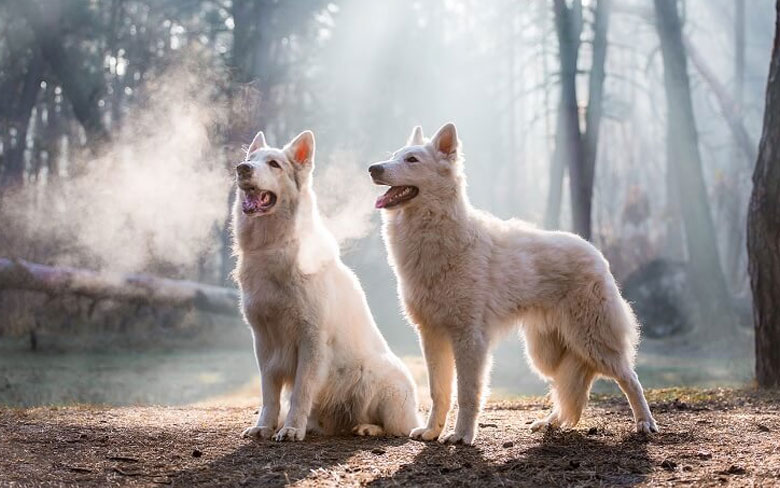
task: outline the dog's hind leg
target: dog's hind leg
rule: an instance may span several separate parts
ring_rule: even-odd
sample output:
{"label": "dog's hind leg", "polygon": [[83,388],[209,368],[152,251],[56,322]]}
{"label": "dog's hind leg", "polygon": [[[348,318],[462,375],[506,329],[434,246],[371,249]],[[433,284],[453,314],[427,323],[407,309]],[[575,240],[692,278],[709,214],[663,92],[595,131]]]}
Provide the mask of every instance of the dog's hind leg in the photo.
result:
{"label": "dog's hind leg", "polygon": [[385,432],[381,426],[373,424],[359,424],[352,429],[353,433],[360,436],[382,436]]}
{"label": "dog's hind leg", "polygon": [[[542,377],[549,380],[553,379],[566,351],[561,341],[557,331],[543,331],[544,324],[527,319],[523,330],[527,360],[532,368]],[[533,432],[550,427],[554,428],[560,426],[560,418],[559,405],[554,402],[552,412],[545,417],[532,423],[531,428]]]}
{"label": "dog's hind leg", "polygon": [[595,372],[592,368],[573,352],[567,352],[562,359],[555,377],[554,399],[559,408],[561,424],[572,428],[577,424],[588,401],[590,390],[595,377]]}
{"label": "dog's hind leg", "polygon": [[524,326],[523,332],[525,340],[525,345],[526,355],[531,367],[541,376],[547,379],[552,379],[565,353],[565,349],[557,332],[541,332],[534,323],[529,323]]}
{"label": "dog's hind leg", "polygon": [[393,414],[385,417],[384,422],[385,430],[388,435],[397,436],[405,436],[410,435],[412,431],[420,425],[420,420],[415,407],[414,402],[410,402],[409,406],[404,406]]}
{"label": "dog's hind leg", "polygon": [[382,424],[387,435],[394,436],[407,436],[411,434],[413,430],[421,425],[416,406],[415,390],[410,386],[410,388],[399,389],[393,392],[393,395],[383,399],[385,403],[382,408]]}
{"label": "dog's hind leg", "polygon": [[566,351],[563,356],[553,378],[552,395],[554,407],[552,412],[547,418],[534,422],[530,428],[534,431],[549,427],[556,427],[562,425],[573,427],[578,423],[588,400],[591,386],[595,377],[595,371],[572,351]]}
{"label": "dog's hind leg", "polygon": [[585,351],[599,374],[612,378],[616,381],[627,398],[632,410],[637,431],[641,433],[657,432],[657,427],[648,406],[643,390],[633,366],[633,362],[638,325],[632,311],[627,303],[618,297],[613,297],[605,302],[606,308],[601,309],[594,323],[601,324],[597,334],[592,334],[591,339],[598,339],[589,341],[590,349]]}
{"label": "dog's hind leg", "polygon": [[637,432],[648,434],[659,430],[653,418],[643,392],[642,387],[634,370],[629,366],[625,366],[617,372],[615,379],[627,398],[631,407],[636,425]]}

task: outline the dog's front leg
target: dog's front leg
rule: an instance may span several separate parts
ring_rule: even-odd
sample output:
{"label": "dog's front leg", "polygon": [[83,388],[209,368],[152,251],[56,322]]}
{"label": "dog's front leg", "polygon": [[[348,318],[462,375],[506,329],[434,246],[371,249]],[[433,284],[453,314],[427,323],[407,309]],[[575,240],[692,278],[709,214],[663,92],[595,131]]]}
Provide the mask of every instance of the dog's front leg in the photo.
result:
{"label": "dog's front leg", "polygon": [[432,402],[432,406],[426,426],[413,429],[410,434],[411,438],[426,440],[433,440],[438,438],[444,426],[451,405],[452,385],[454,362],[451,343],[449,337],[438,330],[432,331],[421,325],[419,329],[422,346],[428,370],[429,385]]}
{"label": "dog's front leg", "polygon": [[305,438],[307,424],[319,378],[320,365],[322,360],[322,354],[316,340],[305,340],[299,345],[295,378],[290,401],[290,410],[283,426],[273,438],[277,441],[299,441]]}
{"label": "dog's front leg", "polygon": [[278,375],[268,372],[261,371],[262,407],[255,426],[248,428],[242,433],[242,437],[254,437],[262,439],[270,439],[276,430],[280,411],[280,399],[282,386],[282,382]]}
{"label": "dog's front leg", "polygon": [[478,427],[477,420],[481,409],[486,368],[489,361],[489,350],[487,342],[484,338],[478,335],[467,335],[455,338],[453,342],[457,374],[458,400],[458,413],[455,430],[442,437],[441,442],[446,443],[461,443],[472,446],[477,435]]}

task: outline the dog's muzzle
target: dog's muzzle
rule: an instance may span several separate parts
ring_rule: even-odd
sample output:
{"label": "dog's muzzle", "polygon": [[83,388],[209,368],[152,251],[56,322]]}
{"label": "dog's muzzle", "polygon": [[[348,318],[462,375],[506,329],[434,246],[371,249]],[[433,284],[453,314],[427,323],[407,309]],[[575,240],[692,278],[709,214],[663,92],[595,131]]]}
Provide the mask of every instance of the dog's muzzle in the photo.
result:
{"label": "dog's muzzle", "polygon": [[251,177],[253,170],[252,165],[247,163],[242,163],[236,166],[236,174],[239,179],[243,179]]}
{"label": "dog's muzzle", "polygon": [[368,167],[368,169],[372,179],[376,180],[378,178],[384,173],[385,169],[383,165],[381,164],[374,164]]}

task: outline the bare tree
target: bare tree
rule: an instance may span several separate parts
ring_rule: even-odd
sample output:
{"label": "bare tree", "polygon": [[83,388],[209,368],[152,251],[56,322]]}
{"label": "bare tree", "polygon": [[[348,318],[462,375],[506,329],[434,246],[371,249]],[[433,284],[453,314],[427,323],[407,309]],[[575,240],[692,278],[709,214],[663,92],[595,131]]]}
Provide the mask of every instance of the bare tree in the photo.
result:
{"label": "bare tree", "polygon": [[586,111],[584,133],[581,129],[576,85],[577,65],[583,27],[582,1],[576,0],[568,7],[565,0],[555,0],[553,6],[559,46],[560,92],[555,151],[551,167],[550,190],[545,221],[548,227],[556,227],[560,210],[564,169],[568,164],[573,226],[575,232],[589,240],[591,236],[591,215],[593,188],[600,124],[601,120],[607,46],[607,33],[611,0],[599,0],[595,7],[593,29],[593,53],[588,88],[589,95]]}
{"label": "bare tree", "polygon": [[776,29],[769,72],[762,134],[757,161],[753,176],[753,188],[748,211],[747,241],[750,279],[753,296],[755,329],[756,373],[758,384],[767,388],[780,386],[780,289],[780,163],[780,77],[780,0],[776,5]]}
{"label": "bare tree", "polygon": [[607,36],[611,4],[611,0],[599,0],[596,5],[593,30],[592,57],[592,64],[589,79],[588,92],[589,98],[585,117],[586,121],[585,131],[583,135],[583,144],[584,156],[581,181],[579,181],[578,199],[575,203],[580,210],[577,214],[579,218],[575,220],[575,231],[587,239],[591,240],[591,223],[592,203],[595,169],[603,108],[603,101],[607,47]]}
{"label": "bare tree", "polygon": [[[74,69],[85,56],[80,53],[74,55],[62,41],[63,35],[61,20],[66,8],[61,1],[51,1],[43,8],[34,0],[16,3],[34,35],[39,49],[48,66],[52,76],[59,81],[67,98],[71,102],[74,114],[85,130],[91,144],[103,142],[110,139],[97,103],[106,90],[105,81],[99,74],[88,69]],[[78,9],[79,13],[85,13],[84,9]]]}
{"label": "bare tree", "polygon": [[7,152],[0,182],[0,188],[15,187],[23,183],[24,171],[24,155],[31,114],[37,100],[43,73],[43,61],[39,50],[33,49],[32,55],[29,60],[24,74],[11,90],[13,96],[8,97],[8,112],[11,125],[16,129],[16,143]]}
{"label": "bare tree", "polygon": [[721,267],[703,172],[688,75],[686,50],[683,42],[682,27],[676,1],[654,0],[656,16],[656,25],[661,44],[666,92],[667,114],[667,150],[669,193],[677,199],[684,226],[691,279],[702,311],[702,323],[709,324],[708,333],[725,334],[732,330],[735,320],[731,304],[731,299]]}

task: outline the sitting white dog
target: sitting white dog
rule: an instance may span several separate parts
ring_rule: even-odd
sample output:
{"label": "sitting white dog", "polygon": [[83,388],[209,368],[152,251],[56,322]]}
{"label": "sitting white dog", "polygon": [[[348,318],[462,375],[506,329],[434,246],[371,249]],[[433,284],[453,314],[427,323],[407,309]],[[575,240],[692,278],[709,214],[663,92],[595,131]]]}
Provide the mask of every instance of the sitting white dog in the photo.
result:
{"label": "sitting white dog", "polygon": [[[311,184],[315,146],[313,134],[306,130],[282,149],[269,148],[262,133],[257,134],[248,150],[246,160],[236,167],[238,189],[233,214],[234,244],[238,259],[235,277],[240,287],[242,312],[252,331],[255,353],[261,376],[263,405],[256,424],[242,432],[245,437],[273,438],[278,441],[303,439],[308,429],[330,434],[351,430],[360,435],[408,435],[418,424],[416,390],[407,368],[391,351],[376,326],[357,278],[340,260],[338,245],[321,222]],[[290,388],[290,409],[280,429],[281,393],[284,387]]]}

